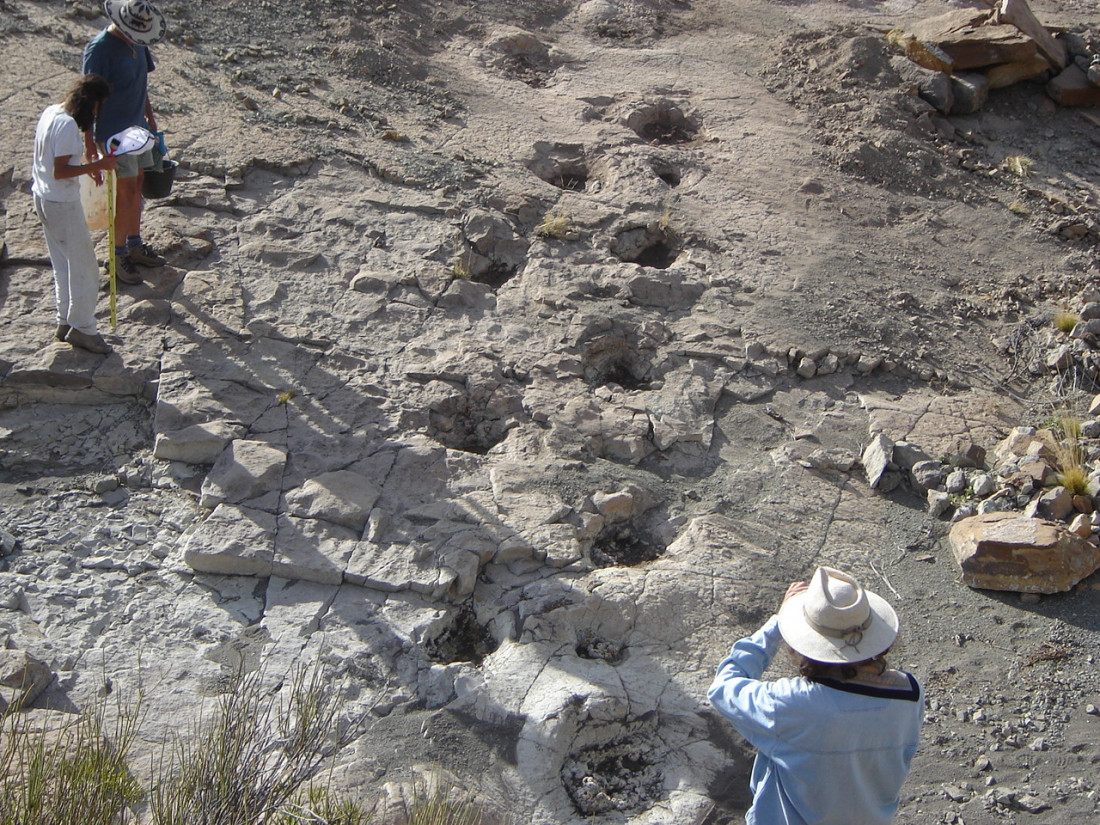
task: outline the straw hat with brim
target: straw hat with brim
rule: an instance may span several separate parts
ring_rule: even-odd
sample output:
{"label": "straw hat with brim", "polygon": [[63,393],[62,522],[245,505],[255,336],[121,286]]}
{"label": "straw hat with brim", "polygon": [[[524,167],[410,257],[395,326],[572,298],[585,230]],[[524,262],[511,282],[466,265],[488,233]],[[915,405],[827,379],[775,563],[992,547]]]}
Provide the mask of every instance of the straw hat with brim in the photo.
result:
{"label": "straw hat with brim", "polygon": [[166,18],[149,0],[106,0],[103,4],[104,11],[123,34],[137,45],[148,46],[157,43],[164,37],[166,30]]}
{"label": "straw hat with brim", "polygon": [[831,664],[853,663],[873,658],[890,648],[897,635],[899,623],[895,611],[885,600],[864,588],[851,576],[841,571],[826,567],[818,567],[806,590],[789,597],[780,608],[778,619],[781,636],[797,653],[819,662]]}

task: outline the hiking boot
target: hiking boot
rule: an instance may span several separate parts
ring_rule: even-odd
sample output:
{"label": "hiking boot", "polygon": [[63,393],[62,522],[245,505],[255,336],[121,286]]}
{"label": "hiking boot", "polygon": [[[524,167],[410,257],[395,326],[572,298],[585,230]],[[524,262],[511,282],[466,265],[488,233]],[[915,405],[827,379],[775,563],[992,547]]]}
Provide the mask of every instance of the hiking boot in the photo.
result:
{"label": "hiking boot", "polygon": [[91,335],[85,334],[74,328],[71,327],[64,340],[74,346],[96,354],[107,354],[112,352],[111,348],[99,334]]}
{"label": "hiking boot", "polygon": [[166,259],[158,254],[148,243],[143,243],[128,248],[128,252],[127,256],[136,264],[147,267],[160,267],[165,265]]}
{"label": "hiking boot", "polygon": [[116,258],[116,277],[118,281],[124,284],[131,285],[141,284],[143,279],[130,255],[127,255]]}
{"label": "hiking boot", "polygon": [[64,342],[68,333],[71,329],[71,325],[60,323],[57,327],[55,334],[56,341]]}

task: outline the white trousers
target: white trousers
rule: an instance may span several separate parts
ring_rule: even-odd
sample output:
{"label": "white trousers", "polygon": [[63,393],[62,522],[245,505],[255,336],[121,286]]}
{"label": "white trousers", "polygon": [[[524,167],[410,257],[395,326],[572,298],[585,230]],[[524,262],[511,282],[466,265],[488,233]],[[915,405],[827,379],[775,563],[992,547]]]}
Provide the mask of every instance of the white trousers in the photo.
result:
{"label": "white trousers", "polygon": [[66,324],[86,334],[93,335],[97,333],[95,314],[99,277],[99,266],[86,222],[82,204],[79,200],[70,202],[48,201],[34,195],[34,203],[36,212],[43,226],[54,275],[57,318],[58,324]]}

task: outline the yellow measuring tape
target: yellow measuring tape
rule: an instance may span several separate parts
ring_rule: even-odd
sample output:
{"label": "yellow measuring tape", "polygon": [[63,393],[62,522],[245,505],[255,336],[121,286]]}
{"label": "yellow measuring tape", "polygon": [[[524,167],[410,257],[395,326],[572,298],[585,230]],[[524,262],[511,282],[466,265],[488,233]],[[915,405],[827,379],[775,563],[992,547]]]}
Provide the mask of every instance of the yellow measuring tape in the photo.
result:
{"label": "yellow measuring tape", "polygon": [[109,253],[108,263],[109,285],[110,324],[113,331],[117,328],[116,305],[116,272],[117,260],[115,242],[115,210],[116,188],[116,172],[110,169],[107,173],[107,201]]}

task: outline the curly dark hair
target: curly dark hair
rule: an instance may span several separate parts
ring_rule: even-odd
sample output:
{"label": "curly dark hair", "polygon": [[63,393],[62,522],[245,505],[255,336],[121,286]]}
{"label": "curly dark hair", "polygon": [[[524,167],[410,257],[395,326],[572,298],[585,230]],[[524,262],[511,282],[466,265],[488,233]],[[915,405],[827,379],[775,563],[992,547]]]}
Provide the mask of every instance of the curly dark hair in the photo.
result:
{"label": "curly dark hair", "polygon": [[78,79],[68,93],[62,105],[65,110],[73,117],[80,131],[85,132],[92,128],[94,124],[97,103],[101,103],[109,97],[112,91],[111,84],[102,77],[96,74],[87,74]]}

